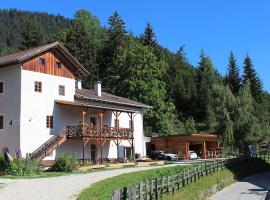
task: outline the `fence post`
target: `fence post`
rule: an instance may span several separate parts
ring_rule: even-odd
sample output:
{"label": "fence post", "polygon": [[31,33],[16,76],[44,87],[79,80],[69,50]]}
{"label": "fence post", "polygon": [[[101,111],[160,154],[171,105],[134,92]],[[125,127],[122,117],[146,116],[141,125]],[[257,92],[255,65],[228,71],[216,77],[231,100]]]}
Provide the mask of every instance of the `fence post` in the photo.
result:
{"label": "fence post", "polygon": [[128,189],[128,200],[133,200],[134,199],[133,196],[133,186],[129,186]]}
{"label": "fence post", "polygon": [[149,196],[150,200],[154,199],[153,198],[153,180],[151,178],[150,189],[150,195]]}
{"label": "fence post", "polygon": [[155,182],[155,199],[158,200],[158,177],[156,177]]}
{"label": "fence post", "polygon": [[122,189],[117,189],[113,191],[113,194],[111,199],[114,200],[122,200],[121,196],[122,198]]}
{"label": "fence post", "polygon": [[205,160],[205,169],[206,177],[208,175],[207,168],[207,162]]}
{"label": "fence post", "polygon": [[137,186],[135,185],[134,184],[132,188],[133,192],[132,191],[133,195],[133,199],[131,200],[136,200],[137,198]]}
{"label": "fence post", "polygon": [[145,200],[148,200],[148,187],[149,189],[148,184],[148,180],[146,180],[145,185]]}
{"label": "fence post", "polygon": [[174,196],[175,190],[175,176],[172,176],[172,192]]}
{"label": "fence post", "polygon": [[183,172],[182,175],[182,187],[185,187],[185,172]]}
{"label": "fence post", "polygon": [[141,181],[139,185],[139,199],[142,200],[143,200],[143,182]]}
{"label": "fence post", "polygon": [[170,178],[171,177],[167,176],[167,182],[166,193],[168,194],[169,193],[169,189],[170,183],[169,184]]}
{"label": "fence post", "polygon": [[124,187],[123,190],[123,200],[126,200],[127,198],[127,187]]}
{"label": "fence post", "polygon": [[195,183],[196,181],[196,167],[193,171],[192,175],[193,177]]}
{"label": "fence post", "polygon": [[161,197],[163,196],[164,182],[164,177],[162,177],[161,180],[161,193],[160,191]]}
{"label": "fence post", "polygon": [[180,186],[181,176],[182,175],[178,174],[177,179],[177,185],[178,191],[180,188]]}

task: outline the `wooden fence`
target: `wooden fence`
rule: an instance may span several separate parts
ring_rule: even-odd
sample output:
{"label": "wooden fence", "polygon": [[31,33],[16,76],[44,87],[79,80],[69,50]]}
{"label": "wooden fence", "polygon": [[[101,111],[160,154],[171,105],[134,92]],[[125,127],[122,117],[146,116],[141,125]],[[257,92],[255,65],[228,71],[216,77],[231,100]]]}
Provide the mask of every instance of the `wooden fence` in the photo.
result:
{"label": "wooden fence", "polygon": [[267,160],[270,160],[270,154],[258,155],[257,154],[252,156],[235,156],[228,158],[219,159],[205,162],[197,167],[181,172],[183,173],[172,175],[173,176],[158,177],[135,184],[123,188],[119,188],[114,190],[110,200],[156,200],[161,198],[165,195],[170,193],[174,194],[175,191],[180,189],[184,187],[191,182],[195,182],[202,177],[209,175],[218,171],[225,167],[232,168],[240,164],[249,163],[263,163]]}

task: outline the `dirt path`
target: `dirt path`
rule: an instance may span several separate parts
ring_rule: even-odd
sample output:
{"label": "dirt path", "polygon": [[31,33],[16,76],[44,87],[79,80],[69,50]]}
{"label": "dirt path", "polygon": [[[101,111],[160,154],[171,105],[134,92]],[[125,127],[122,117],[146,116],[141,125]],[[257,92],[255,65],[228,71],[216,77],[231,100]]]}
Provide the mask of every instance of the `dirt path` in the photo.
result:
{"label": "dirt path", "polygon": [[[77,195],[84,189],[88,187],[92,184],[101,180],[126,173],[138,171],[163,167],[167,167],[176,166],[176,164],[171,165],[159,166],[148,167],[144,167],[128,168],[104,171],[84,174],[76,174],[65,176],[45,178],[31,179],[0,179],[0,195],[0,200],[49,200],[59,200],[76,199]],[[2,189],[1,187],[4,186]]]}
{"label": "dirt path", "polygon": [[264,200],[268,190],[270,186],[270,172],[266,172],[268,173],[259,174],[251,177],[246,178],[241,181],[237,182],[236,183],[232,185],[227,187],[216,194],[210,199],[213,200]]}

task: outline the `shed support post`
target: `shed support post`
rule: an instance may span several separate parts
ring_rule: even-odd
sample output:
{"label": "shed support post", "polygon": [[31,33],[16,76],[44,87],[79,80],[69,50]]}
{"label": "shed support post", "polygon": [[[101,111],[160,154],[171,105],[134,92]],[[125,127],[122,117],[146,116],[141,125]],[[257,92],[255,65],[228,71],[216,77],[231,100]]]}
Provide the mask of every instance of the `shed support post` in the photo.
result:
{"label": "shed support post", "polygon": [[205,159],[207,158],[207,151],[206,147],[206,143],[204,140],[203,145],[203,153],[202,158]]}
{"label": "shed support post", "polygon": [[188,140],[185,144],[185,150],[186,152],[185,151],[186,157],[186,159],[189,160],[189,143]]}

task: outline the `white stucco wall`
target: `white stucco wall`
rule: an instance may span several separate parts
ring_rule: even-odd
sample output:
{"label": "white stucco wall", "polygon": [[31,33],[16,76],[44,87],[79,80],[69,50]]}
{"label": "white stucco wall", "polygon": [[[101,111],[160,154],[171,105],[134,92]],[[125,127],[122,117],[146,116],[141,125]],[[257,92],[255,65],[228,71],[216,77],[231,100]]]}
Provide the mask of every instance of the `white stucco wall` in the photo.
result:
{"label": "white stucco wall", "polygon": [[0,82],[4,81],[4,93],[0,94],[0,115],[4,115],[4,129],[0,131],[0,152],[3,147],[8,147],[11,154],[13,154],[20,149],[20,131],[19,127],[20,123],[20,97],[21,91],[20,87],[21,75],[21,65],[16,65],[0,68]]}
{"label": "white stucco wall", "polygon": [[[53,114],[57,113],[55,103],[55,99],[67,100],[74,101],[75,87],[75,80],[67,78],[41,73],[26,70],[22,70],[21,79],[21,88],[22,92],[21,97],[21,124],[20,128],[21,136],[21,142],[20,146],[22,151],[22,154],[25,155],[32,152],[51,137],[56,134],[58,134],[60,130],[63,126],[61,126],[62,121]],[[54,115],[54,128],[52,129],[46,128],[46,115]],[[40,93],[34,91],[34,81],[42,81],[42,92]],[[59,85],[65,85],[65,96],[59,96]]]}
{"label": "white stucco wall", "polygon": [[[26,70],[22,70],[21,65],[0,68],[0,81],[4,81],[4,94],[0,94],[0,114],[4,114],[4,130],[0,130],[0,148],[4,147],[8,147],[13,154],[18,150],[21,150],[23,156],[32,152],[54,135],[59,134],[62,129],[67,125],[78,125],[82,118],[82,112],[80,108],[55,104],[55,99],[73,101],[75,92],[75,80],[67,78],[41,73]],[[142,156],[146,155],[144,138],[143,133],[143,115],[137,112],[134,117],[134,138],[135,153]],[[82,158],[82,141],[67,141],[56,150],[53,155],[46,158],[50,160],[64,152],[73,152],[78,158]],[[103,158],[117,158],[117,149],[114,141],[107,141],[103,147]],[[114,121],[115,117],[111,111],[107,110],[104,112],[103,125],[115,126]],[[130,128],[130,119],[127,113],[122,112],[119,117],[119,126],[123,128]],[[97,117],[97,125],[99,125],[99,118],[98,116],[99,110],[89,108],[85,119],[88,124],[91,117]],[[121,141],[119,148],[120,157],[124,158],[124,147],[132,147],[128,141]],[[54,119],[54,129],[46,128],[46,115],[53,115]],[[35,81],[42,81],[42,93],[34,92],[34,85]],[[91,141],[87,144],[85,153],[86,158],[90,158],[90,146],[95,141]],[[59,85],[65,85],[65,96],[59,96]],[[100,159],[100,149],[96,143],[97,150],[96,157]],[[12,124],[8,125],[11,120]]]}

